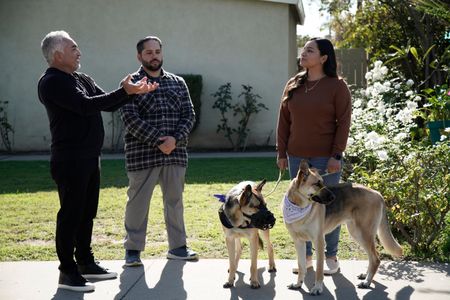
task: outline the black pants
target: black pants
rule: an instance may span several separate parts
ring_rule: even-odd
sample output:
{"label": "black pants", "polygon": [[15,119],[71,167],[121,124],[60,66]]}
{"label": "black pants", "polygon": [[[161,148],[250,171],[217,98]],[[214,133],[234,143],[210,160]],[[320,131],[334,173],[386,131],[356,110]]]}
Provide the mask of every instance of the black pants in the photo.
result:
{"label": "black pants", "polygon": [[60,209],[57,214],[56,235],[56,249],[60,264],[59,269],[63,272],[72,272],[76,270],[77,264],[88,264],[95,261],[91,248],[91,241],[93,225],[93,220],[96,216],[98,204],[100,181],[100,175],[99,158],[92,158],[86,159],[57,162],[51,162],[51,174],[57,185],[60,203]]}

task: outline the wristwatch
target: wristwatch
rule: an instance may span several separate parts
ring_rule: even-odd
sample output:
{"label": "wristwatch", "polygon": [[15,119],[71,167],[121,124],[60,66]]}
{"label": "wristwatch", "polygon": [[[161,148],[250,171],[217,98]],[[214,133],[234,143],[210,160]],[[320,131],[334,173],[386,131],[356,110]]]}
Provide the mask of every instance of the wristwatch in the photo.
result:
{"label": "wristwatch", "polygon": [[342,159],[342,155],[338,153],[335,153],[332,157],[335,159],[340,161]]}

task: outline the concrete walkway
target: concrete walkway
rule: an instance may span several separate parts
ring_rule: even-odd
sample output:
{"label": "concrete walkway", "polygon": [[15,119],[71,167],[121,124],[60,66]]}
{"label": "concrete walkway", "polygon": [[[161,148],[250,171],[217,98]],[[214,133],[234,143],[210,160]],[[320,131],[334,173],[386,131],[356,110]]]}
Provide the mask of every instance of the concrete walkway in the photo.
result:
{"label": "concrete walkway", "polygon": [[188,262],[160,259],[144,260],[144,266],[136,268],[122,268],[123,261],[103,261],[102,265],[120,274],[117,279],[95,282],[96,290],[90,293],[80,293],[57,289],[58,273],[58,262],[0,262],[0,299],[5,300],[28,299],[32,300],[45,299],[134,299],[192,299],[196,300],[247,299],[263,300],[268,299],[330,299],[351,300],[355,299],[378,300],[386,299],[407,300],[439,300],[450,299],[450,266],[446,264],[426,264],[414,262],[401,262],[383,261],[370,289],[359,289],[355,286],[358,282],[357,275],[365,271],[368,261],[341,261],[341,271],[334,275],[325,277],[323,295],[311,297],[308,293],[314,282],[314,270],[309,270],[302,290],[298,291],[289,290],[286,286],[296,281],[296,275],[291,273],[294,260],[276,260],[277,273],[267,273],[267,261],[259,260],[258,269],[261,288],[256,290],[251,289],[249,285],[250,260],[242,260],[239,265],[235,287],[228,289],[221,287],[227,278],[228,261],[224,259],[201,259],[196,262]]}

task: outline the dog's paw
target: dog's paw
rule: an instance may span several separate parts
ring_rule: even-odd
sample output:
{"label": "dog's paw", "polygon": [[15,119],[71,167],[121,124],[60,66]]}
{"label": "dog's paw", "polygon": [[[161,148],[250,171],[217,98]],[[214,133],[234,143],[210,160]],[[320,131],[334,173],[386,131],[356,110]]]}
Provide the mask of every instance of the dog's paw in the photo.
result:
{"label": "dog's paw", "polygon": [[370,282],[364,281],[360,282],[357,286],[358,288],[365,289],[369,289],[370,287]]}
{"label": "dog's paw", "polygon": [[223,288],[231,288],[235,285],[233,283],[227,282],[224,284],[223,283]]}
{"label": "dog's paw", "polygon": [[362,280],[366,279],[367,275],[368,274],[362,273],[356,277],[361,280]]}
{"label": "dog's paw", "polygon": [[277,272],[277,271],[276,267],[272,267],[268,269],[268,272],[271,273]]}
{"label": "dog's paw", "polygon": [[310,295],[316,296],[314,295],[320,295],[323,291],[323,284],[321,283],[315,283],[310,292]]}
{"label": "dog's paw", "polygon": [[257,281],[251,281],[251,285],[250,283],[251,289],[259,289],[261,287],[259,282]]}
{"label": "dog's paw", "polygon": [[287,286],[289,288],[287,289],[294,290],[300,290],[302,286],[303,282],[299,283],[301,284],[295,284],[293,283]]}

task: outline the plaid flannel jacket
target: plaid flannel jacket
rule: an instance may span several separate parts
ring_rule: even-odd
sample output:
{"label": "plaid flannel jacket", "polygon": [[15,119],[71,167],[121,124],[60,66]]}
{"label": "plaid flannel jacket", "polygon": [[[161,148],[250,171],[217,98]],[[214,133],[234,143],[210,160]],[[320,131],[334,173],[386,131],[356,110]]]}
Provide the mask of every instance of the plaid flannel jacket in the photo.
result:
{"label": "plaid flannel jacket", "polygon": [[[170,165],[180,165],[186,167],[188,158],[186,146],[188,142],[188,136],[193,126],[195,119],[195,114],[186,83],[184,79],[161,69],[161,75],[159,78],[159,86],[155,91],[141,95],[136,95],[132,101],[122,107],[120,111],[120,115],[125,127],[125,154],[127,171],[134,171],[156,167]],[[173,136],[176,140],[176,148],[168,155],[161,152],[158,147],[158,139],[163,136]],[[148,75],[141,66],[139,70],[133,74],[133,82],[137,81]]]}

